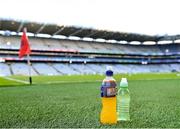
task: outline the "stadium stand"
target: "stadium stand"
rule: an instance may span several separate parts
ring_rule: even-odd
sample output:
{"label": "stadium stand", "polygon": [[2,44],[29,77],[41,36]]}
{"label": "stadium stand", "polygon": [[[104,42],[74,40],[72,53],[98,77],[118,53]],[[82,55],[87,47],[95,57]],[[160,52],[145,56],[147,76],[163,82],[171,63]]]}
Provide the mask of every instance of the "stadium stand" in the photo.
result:
{"label": "stadium stand", "polygon": [[0,76],[10,76],[11,74],[10,69],[8,65],[9,64],[4,63],[0,63]]}
{"label": "stadium stand", "polygon": [[[38,37],[36,31],[34,29],[30,28],[31,24],[35,26],[41,26],[38,23],[28,23],[23,24],[28,27],[28,31],[35,34],[33,36],[29,36],[32,54],[31,55],[31,64],[32,62],[31,71],[32,75],[66,75],[89,74],[104,74],[107,65],[112,65],[116,74],[127,73],[138,73],[161,72],[180,72],[180,45],[178,42],[171,44],[166,44],[144,45],[143,42],[146,41],[152,41],[156,42],[160,40],[165,39],[165,37],[161,37],[142,35],[122,33],[110,32],[98,30],[86,29],[81,28],[83,30],[76,33],[80,28],[70,27],[60,28],[55,25],[50,25],[60,29],[59,30],[50,28],[47,24],[46,28],[42,29],[42,33],[49,34],[52,36],[51,38],[47,37]],[[19,75],[28,75],[27,58],[19,59],[18,56],[18,52],[20,45],[20,36],[17,31],[16,35],[11,35],[10,32],[19,30],[19,21],[13,21],[14,28],[10,26],[12,21],[2,20],[0,22],[0,30],[4,31],[9,30],[8,35],[6,33],[0,35],[0,76]],[[125,44],[103,41],[101,43],[93,39],[101,38],[102,38],[103,36],[105,40],[112,40],[110,39],[126,41],[128,42]],[[52,37],[59,32],[58,34],[66,36],[77,36],[81,38],[79,39],[73,40],[69,38],[61,39]],[[140,41],[140,45],[134,45],[127,43],[133,41]],[[86,36],[94,40],[89,41],[85,41],[81,39]],[[171,39],[175,39],[174,37]]]}
{"label": "stadium stand", "polygon": [[41,63],[34,63],[36,64],[32,64],[32,66],[35,70],[36,68],[36,72],[37,70],[38,74],[43,75],[58,75],[58,70],[57,72],[54,68],[53,70],[53,66],[52,68],[49,64]]}
{"label": "stadium stand", "polygon": [[[29,73],[28,69],[28,65],[25,63],[11,63],[10,68],[11,66],[12,74],[17,75],[28,75]],[[31,69],[31,75],[37,75],[37,73],[33,70],[35,69]]]}
{"label": "stadium stand", "polygon": [[[115,72],[115,74],[130,73],[128,74],[141,73],[155,73],[164,72],[162,73],[171,72],[180,72],[180,68],[179,64],[163,64],[145,65],[137,65],[125,64],[127,65],[121,64],[110,64],[103,65],[101,64],[70,64],[54,63],[50,64],[40,63],[33,63],[31,70],[33,76],[34,75],[50,75],[48,76],[55,75],[65,75],[90,74],[104,74],[104,72],[106,68],[106,66],[113,66],[113,68]],[[0,74],[1,76],[18,75],[28,75],[28,68],[27,64],[23,63],[13,63],[10,65],[5,64],[7,63],[0,63],[0,67],[2,70],[1,69]],[[12,72],[9,71],[13,70],[12,71]]]}
{"label": "stadium stand", "polygon": [[54,62],[52,66],[58,71],[64,75],[73,75],[80,74],[68,65],[70,64],[55,63]]}
{"label": "stadium stand", "polygon": [[[168,46],[160,46],[160,48],[159,50],[159,46],[148,46],[144,45],[140,46],[134,45],[126,45],[118,44],[106,43],[88,42],[78,41],[64,40],[46,39],[38,38],[40,39],[34,38],[29,38],[31,44],[31,48],[34,50],[53,50],[60,49],[65,50],[63,49],[72,50],[76,50],[82,52],[107,52],[111,53],[111,52],[115,53],[132,54],[138,54],[145,53],[143,54],[160,53],[164,53],[165,51],[164,49]],[[0,38],[1,48],[12,49],[19,49],[20,43],[20,39],[17,37],[10,37],[0,36]],[[174,45],[174,48],[171,48],[175,51],[180,49],[176,48],[176,45]],[[175,47],[176,49],[174,49]]]}

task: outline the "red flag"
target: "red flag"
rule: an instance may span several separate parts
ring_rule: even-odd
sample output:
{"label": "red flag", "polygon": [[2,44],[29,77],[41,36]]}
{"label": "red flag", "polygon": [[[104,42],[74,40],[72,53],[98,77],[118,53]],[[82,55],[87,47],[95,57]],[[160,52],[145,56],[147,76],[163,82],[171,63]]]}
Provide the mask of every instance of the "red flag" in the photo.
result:
{"label": "red flag", "polygon": [[29,42],[28,37],[26,35],[26,29],[24,29],[23,34],[21,38],[21,44],[19,52],[19,58],[21,58],[26,55],[31,53]]}

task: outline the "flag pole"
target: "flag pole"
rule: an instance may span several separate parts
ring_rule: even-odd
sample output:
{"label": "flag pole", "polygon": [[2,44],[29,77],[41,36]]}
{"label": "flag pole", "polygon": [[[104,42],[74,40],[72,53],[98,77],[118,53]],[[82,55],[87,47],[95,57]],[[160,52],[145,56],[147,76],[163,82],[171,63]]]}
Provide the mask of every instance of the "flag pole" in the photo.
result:
{"label": "flag pole", "polygon": [[28,65],[29,77],[29,82],[31,86],[32,84],[32,80],[31,71],[31,67],[30,56],[31,55],[27,54],[27,61]]}
{"label": "flag pole", "polygon": [[[29,74],[29,84],[32,85],[32,80],[31,71],[31,67],[30,56],[31,55],[27,54],[27,61]],[[27,31],[27,28],[25,26],[24,30],[26,34]]]}

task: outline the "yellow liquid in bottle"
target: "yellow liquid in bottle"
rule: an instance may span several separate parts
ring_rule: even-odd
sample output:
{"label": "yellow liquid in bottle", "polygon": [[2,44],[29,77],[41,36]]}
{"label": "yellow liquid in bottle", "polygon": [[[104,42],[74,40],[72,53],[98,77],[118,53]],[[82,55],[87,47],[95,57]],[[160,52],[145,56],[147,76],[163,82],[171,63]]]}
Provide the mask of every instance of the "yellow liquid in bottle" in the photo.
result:
{"label": "yellow liquid in bottle", "polygon": [[102,124],[115,124],[117,123],[117,119],[116,106],[116,97],[102,97],[102,110],[100,116],[100,120]]}

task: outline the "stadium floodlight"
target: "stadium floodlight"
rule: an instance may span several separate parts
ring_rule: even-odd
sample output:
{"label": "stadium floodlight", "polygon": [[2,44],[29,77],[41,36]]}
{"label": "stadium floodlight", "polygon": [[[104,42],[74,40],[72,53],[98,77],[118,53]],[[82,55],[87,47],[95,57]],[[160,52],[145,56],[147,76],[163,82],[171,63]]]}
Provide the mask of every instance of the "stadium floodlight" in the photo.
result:
{"label": "stadium floodlight", "polygon": [[20,32],[18,34],[19,36],[23,36],[21,35],[24,33]]}
{"label": "stadium floodlight", "polygon": [[11,34],[12,35],[17,35],[17,32],[12,31]]}
{"label": "stadium floodlight", "polygon": [[122,41],[118,41],[118,43],[123,44],[128,44],[128,42],[124,40],[120,40]]}
{"label": "stadium floodlight", "polygon": [[99,38],[94,40],[97,42],[105,42],[107,40]]}
{"label": "stadium floodlight", "polygon": [[161,40],[163,41],[158,41],[158,44],[170,44],[174,41],[168,40]]}
{"label": "stadium floodlight", "polygon": [[81,39],[84,41],[93,41],[93,38],[85,37]]}
{"label": "stadium floodlight", "polygon": [[180,43],[180,39],[178,39],[173,42],[175,43]]}
{"label": "stadium floodlight", "polygon": [[36,34],[37,37],[48,38],[50,38],[52,36],[48,34]]}
{"label": "stadium floodlight", "polygon": [[67,36],[61,35],[53,35],[52,38],[59,39],[67,39]]}
{"label": "stadium floodlight", "polygon": [[[18,34],[15,32],[11,32],[11,35],[16,35],[23,36],[21,35],[24,33],[20,32]],[[26,35],[32,37],[34,37],[34,33],[27,32]]]}
{"label": "stadium floodlight", "polygon": [[106,40],[107,43],[118,43],[118,41],[116,40]]}
{"label": "stadium floodlight", "polygon": [[80,38],[75,36],[69,36],[68,39],[73,40],[80,40]]}
{"label": "stadium floodlight", "polygon": [[28,33],[30,32],[26,33],[28,35],[26,36],[34,37],[34,33]]}
{"label": "stadium floodlight", "polygon": [[145,45],[155,45],[157,43],[153,41],[146,41],[142,43]]}
{"label": "stadium floodlight", "polygon": [[131,41],[130,44],[134,45],[138,45],[142,43],[138,41]]}
{"label": "stadium floodlight", "polygon": [[4,35],[4,31],[0,31],[0,35]]}

